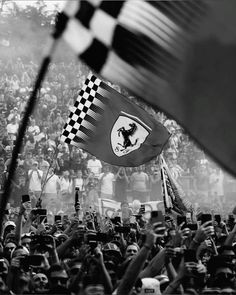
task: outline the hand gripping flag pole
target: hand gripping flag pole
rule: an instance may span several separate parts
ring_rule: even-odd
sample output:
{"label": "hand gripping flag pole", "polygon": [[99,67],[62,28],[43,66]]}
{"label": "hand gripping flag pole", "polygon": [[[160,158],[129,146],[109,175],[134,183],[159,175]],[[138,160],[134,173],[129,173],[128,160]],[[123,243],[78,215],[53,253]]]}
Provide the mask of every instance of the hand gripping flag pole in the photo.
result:
{"label": "hand gripping flag pole", "polygon": [[37,96],[39,91],[48,69],[48,67],[51,61],[52,56],[55,51],[59,38],[64,30],[67,20],[62,17],[59,24],[55,27],[55,31],[53,33],[53,38],[50,39],[49,49],[47,51],[43,60],[35,82],[34,88],[29,99],[25,109],[25,113],[20,125],[15,145],[12,153],[11,164],[10,162],[9,172],[8,176],[4,184],[4,191],[0,200],[0,237],[1,235],[3,226],[4,214],[5,209],[10,195],[11,189],[11,181],[14,177],[15,170],[17,165],[17,158],[22,146],[23,140],[30,116],[34,110],[35,104],[37,100]]}

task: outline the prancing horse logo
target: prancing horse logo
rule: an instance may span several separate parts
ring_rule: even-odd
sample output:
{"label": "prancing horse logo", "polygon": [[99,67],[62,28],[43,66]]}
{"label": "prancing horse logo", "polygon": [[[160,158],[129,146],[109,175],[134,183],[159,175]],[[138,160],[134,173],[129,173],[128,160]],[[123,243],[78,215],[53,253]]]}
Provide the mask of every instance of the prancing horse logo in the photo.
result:
{"label": "prancing horse logo", "polygon": [[139,118],[132,116],[126,113],[122,112],[117,119],[114,124],[111,131],[111,144],[113,152],[116,156],[121,157],[126,155],[140,148],[140,147],[145,141],[151,130],[149,126],[145,125]]}
{"label": "prancing horse logo", "polygon": [[119,138],[121,133],[123,137],[123,144],[119,143],[117,144],[123,147],[124,148],[120,151],[123,151],[129,147],[132,147],[136,145],[138,141],[137,137],[134,143],[131,142],[130,137],[130,136],[134,135],[134,134],[137,130],[137,125],[135,123],[131,123],[129,124],[130,128],[129,129],[125,129],[123,126],[117,130]]}

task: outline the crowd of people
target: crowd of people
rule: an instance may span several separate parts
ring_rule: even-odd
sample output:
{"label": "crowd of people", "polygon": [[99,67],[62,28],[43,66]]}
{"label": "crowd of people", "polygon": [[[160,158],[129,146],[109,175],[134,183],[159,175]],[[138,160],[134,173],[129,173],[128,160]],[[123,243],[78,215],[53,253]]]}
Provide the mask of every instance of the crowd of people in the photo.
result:
{"label": "crowd of people", "polygon": [[[163,201],[159,158],[136,168],[110,166],[83,150],[60,142],[60,136],[72,106],[88,73],[88,69],[80,64],[55,63],[50,66],[48,75],[38,95],[38,102],[27,129],[12,185],[11,195],[5,212],[3,230],[1,238],[0,277],[0,294],[196,294],[235,294],[235,236],[234,215],[228,216],[235,204],[228,201],[226,191],[229,195],[235,192],[233,188],[229,191],[229,177],[198,149],[176,122],[146,106],[146,110],[167,127],[171,134],[170,140],[163,153],[173,177],[182,187],[186,197],[194,205],[199,207],[204,214],[196,215],[197,210],[188,213],[182,220],[171,214],[163,215],[160,211],[151,213],[151,217],[147,219],[143,208],[131,208],[132,201]],[[19,57],[16,61],[0,62],[0,187],[1,193],[8,173],[12,152],[27,101],[31,92],[38,67],[34,62],[22,61]],[[98,204],[101,198],[121,202],[121,208],[110,217],[102,215]],[[118,86],[109,84],[119,91],[124,92]]]}
{"label": "crowd of people", "polygon": [[235,215],[231,215],[225,220],[221,216],[202,213],[197,216],[189,214],[175,217],[171,215],[163,215],[162,211],[152,211],[149,219],[144,218],[145,213],[142,207],[135,213],[127,202],[122,202],[119,210],[110,218],[103,216],[94,210],[86,211],[84,215],[80,214],[82,209],[79,202],[80,198],[77,190],[73,207],[74,213],[67,216],[63,213],[55,215],[42,208],[32,208],[30,199],[28,195],[24,195],[18,212],[12,212],[9,208],[5,211],[4,224],[0,245],[0,294],[4,295],[25,294],[64,294],[95,295],[112,294],[116,295],[141,294],[153,294],[157,295],[178,294],[236,294],[235,266],[236,234]]}

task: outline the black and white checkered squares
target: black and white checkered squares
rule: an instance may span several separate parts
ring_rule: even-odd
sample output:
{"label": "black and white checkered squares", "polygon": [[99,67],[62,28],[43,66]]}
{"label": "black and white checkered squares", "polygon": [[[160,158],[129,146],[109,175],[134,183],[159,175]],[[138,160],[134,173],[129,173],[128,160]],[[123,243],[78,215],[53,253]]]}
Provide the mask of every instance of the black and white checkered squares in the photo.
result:
{"label": "black and white checkered squares", "polygon": [[86,80],[83,86],[75,103],[72,111],[69,116],[67,123],[65,124],[63,132],[61,136],[61,140],[69,144],[73,144],[73,142],[86,142],[86,138],[87,140],[93,131],[94,132],[96,126],[96,122],[102,114],[99,114],[99,108],[101,111],[101,104],[99,100],[99,96],[97,95],[97,91],[101,82],[102,81],[93,75],[91,73]]}

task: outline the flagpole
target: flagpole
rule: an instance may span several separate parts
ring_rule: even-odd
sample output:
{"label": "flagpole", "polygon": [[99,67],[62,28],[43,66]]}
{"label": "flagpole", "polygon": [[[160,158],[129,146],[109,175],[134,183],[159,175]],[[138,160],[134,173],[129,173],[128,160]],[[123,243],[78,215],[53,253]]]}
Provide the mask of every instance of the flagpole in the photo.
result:
{"label": "flagpole", "polygon": [[17,165],[17,160],[19,152],[20,153],[25,133],[27,127],[29,122],[29,119],[34,109],[37,99],[37,95],[48,69],[48,67],[51,61],[51,58],[56,48],[58,41],[57,39],[50,39],[49,49],[47,51],[43,60],[35,82],[34,88],[31,94],[25,109],[25,113],[21,122],[13,151],[11,161],[9,167],[9,171],[8,176],[4,184],[4,191],[0,200],[0,237],[2,233],[4,215],[6,206],[10,195],[11,189],[11,181],[14,177],[15,170]]}
{"label": "flagpole", "polygon": [[161,154],[160,156],[160,160],[161,174],[163,189],[163,199],[164,203],[165,213],[167,213],[167,208],[170,208],[170,205],[169,198],[166,185],[165,174],[163,170],[164,160],[163,156]]}

